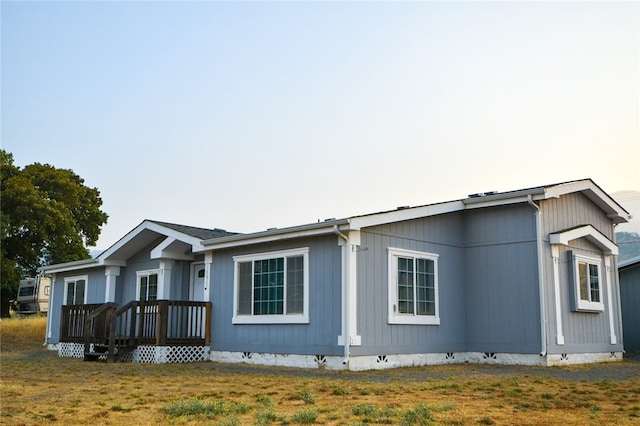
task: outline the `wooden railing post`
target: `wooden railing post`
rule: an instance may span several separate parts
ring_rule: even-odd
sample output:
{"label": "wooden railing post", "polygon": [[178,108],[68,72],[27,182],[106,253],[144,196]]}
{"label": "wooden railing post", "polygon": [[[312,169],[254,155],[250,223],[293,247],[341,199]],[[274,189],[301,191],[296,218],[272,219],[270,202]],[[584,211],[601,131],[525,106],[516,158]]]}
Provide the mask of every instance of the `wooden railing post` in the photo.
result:
{"label": "wooden railing post", "polygon": [[107,319],[109,326],[109,338],[108,347],[109,345],[108,354],[108,362],[114,362],[115,358],[115,349],[116,321],[116,317],[115,313],[117,307],[113,306],[107,311]]}
{"label": "wooden railing post", "polygon": [[145,316],[146,306],[145,302],[141,301],[139,305],[138,322],[138,333],[137,338],[139,343],[142,343],[144,336],[144,328]]}
{"label": "wooden railing post", "polygon": [[204,333],[205,341],[205,346],[210,346],[211,336],[211,318],[212,308],[212,304],[209,300],[209,302],[206,302],[205,309],[205,315],[204,320],[205,322],[204,326],[205,334]]}
{"label": "wooden railing post", "polygon": [[128,342],[129,346],[136,346],[136,325],[137,317],[136,317],[138,309],[135,307],[140,305],[136,304],[135,306],[130,309],[131,314],[130,323],[129,341]]}
{"label": "wooden railing post", "polygon": [[159,300],[158,303],[157,321],[156,338],[156,345],[161,346],[166,345],[167,337],[168,313],[168,308],[169,304],[167,300]]}

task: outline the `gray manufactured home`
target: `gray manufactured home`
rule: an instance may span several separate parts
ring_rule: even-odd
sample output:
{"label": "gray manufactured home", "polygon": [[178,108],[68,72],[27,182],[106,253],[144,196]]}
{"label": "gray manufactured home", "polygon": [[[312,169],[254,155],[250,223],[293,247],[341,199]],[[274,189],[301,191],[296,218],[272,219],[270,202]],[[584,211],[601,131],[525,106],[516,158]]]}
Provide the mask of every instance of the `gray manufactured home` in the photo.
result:
{"label": "gray manufactured home", "polygon": [[590,179],[506,192],[477,194],[461,200],[394,210],[248,234],[232,233],[218,229],[204,229],[146,220],[95,259],[43,267],[41,271],[53,277],[47,330],[47,344],[62,356],[142,362],[214,361],[357,370],[446,363],[473,362],[543,365],[621,360],[623,351],[621,308],[614,226],[627,221],[629,214]]}

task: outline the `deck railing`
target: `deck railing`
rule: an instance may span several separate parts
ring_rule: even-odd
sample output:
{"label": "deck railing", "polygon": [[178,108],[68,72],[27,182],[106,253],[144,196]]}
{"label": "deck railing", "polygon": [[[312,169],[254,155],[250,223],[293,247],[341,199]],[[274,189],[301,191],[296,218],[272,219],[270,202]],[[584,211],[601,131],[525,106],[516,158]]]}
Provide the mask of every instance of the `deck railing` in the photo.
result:
{"label": "deck railing", "polygon": [[83,305],[66,305],[62,306],[60,329],[60,342],[73,342],[84,343],[84,330],[85,318],[94,311],[102,306],[102,304],[87,304]]}
{"label": "deck railing", "polygon": [[[145,302],[133,301],[118,309],[115,304],[68,305],[62,306],[60,342],[85,342],[85,319],[90,318],[91,328],[86,330],[91,336],[91,342],[98,338],[113,338],[109,336],[103,336],[106,330],[110,330],[117,345],[128,346],[136,346],[140,344],[147,344],[161,346],[169,346],[210,345],[210,332],[211,302],[158,300]],[[101,310],[115,312],[115,325],[103,324]],[[97,316],[91,314],[100,308]]]}

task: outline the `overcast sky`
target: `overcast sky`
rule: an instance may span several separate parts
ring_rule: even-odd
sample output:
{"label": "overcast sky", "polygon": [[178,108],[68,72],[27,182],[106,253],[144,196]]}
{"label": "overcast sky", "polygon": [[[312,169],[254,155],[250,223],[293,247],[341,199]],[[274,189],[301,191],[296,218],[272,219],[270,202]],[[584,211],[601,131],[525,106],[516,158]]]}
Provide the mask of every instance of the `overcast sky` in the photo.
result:
{"label": "overcast sky", "polygon": [[105,249],[146,218],[244,232],[248,232],[429,203],[459,199],[476,192],[511,190],[590,177],[606,191],[640,190],[640,4],[636,2],[236,2],[1,2],[2,100],[2,148],[12,153],[18,166],[39,162],[73,170],[100,191],[109,220],[97,245]]}

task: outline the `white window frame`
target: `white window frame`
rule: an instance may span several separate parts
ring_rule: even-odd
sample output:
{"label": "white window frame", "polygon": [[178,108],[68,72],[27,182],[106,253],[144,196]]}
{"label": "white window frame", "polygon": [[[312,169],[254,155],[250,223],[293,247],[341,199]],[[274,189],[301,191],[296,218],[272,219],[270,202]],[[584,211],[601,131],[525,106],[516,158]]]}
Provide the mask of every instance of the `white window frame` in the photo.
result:
{"label": "white window frame", "polygon": [[[598,257],[592,257],[574,253],[573,256],[573,283],[575,303],[575,308],[577,311],[598,312],[604,312],[604,307],[605,283],[606,278],[602,272],[602,259]],[[596,266],[598,271],[598,290],[600,297],[600,302],[595,302],[588,300],[581,299],[580,292],[579,264],[584,263]],[[588,283],[589,287],[587,292],[590,300],[591,296],[591,289],[589,281]],[[587,272],[589,269],[587,265]]]}
{"label": "white window frame", "polygon": [[[302,324],[309,323],[309,247],[295,249],[236,256],[233,257],[234,265],[234,299],[232,324]],[[256,315],[238,314],[239,304],[239,263],[251,262],[253,267],[255,261],[279,258],[296,257],[303,256],[303,314],[274,314]],[[286,280],[284,286],[284,305],[286,310]],[[252,275],[252,299],[251,304],[253,309],[253,272]]]}
{"label": "white window frame", "polygon": [[[77,281],[84,280],[85,284],[83,301],[81,304],[87,304],[88,296],[88,275],[82,275],[84,276],[64,277],[64,288],[63,305],[68,305],[67,301],[68,291],[68,287],[70,283],[76,283]],[[74,300],[75,298],[75,292],[74,294]],[[74,303],[79,304],[81,303]]]}
{"label": "white window frame", "polygon": [[[388,324],[440,325],[439,308],[438,261],[439,256],[438,254],[395,248],[388,248]],[[434,262],[434,287],[435,309],[434,315],[401,314],[397,312],[398,298],[397,290],[398,260],[401,256],[403,258],[424,259],[429,260]]]}
{"label": "white window frame", "polygon": [[[136,271],[136,301],[143,301],[139,298],[141,297],[140,286],[140,281],[142,277],[147,276],[147,296],[148,294],[148,276],[155,274],[158,276],[157,285],[156,296],[156,300],[158,300],[158,295],[160,284],[160,277],[161,269],[155,269],[151,270]],[[145,302],[149,300],[144,300]]]}

